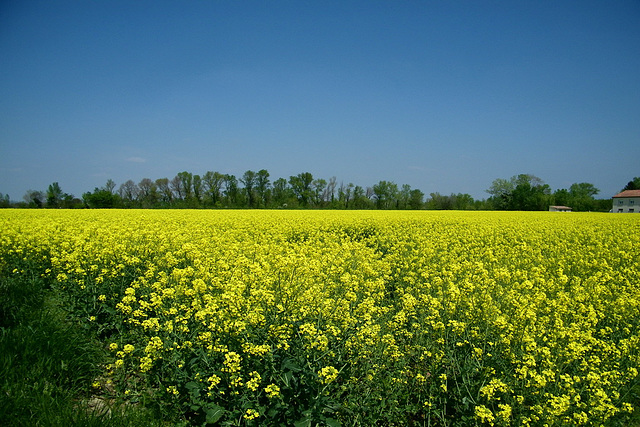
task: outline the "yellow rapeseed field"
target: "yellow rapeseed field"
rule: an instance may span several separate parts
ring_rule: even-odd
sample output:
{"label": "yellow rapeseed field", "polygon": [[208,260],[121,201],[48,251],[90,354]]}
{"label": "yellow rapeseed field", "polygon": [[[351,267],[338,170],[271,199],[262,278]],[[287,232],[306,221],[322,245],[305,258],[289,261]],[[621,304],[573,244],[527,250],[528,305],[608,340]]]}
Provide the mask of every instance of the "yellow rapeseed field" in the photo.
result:
{"label": "yellow rapeseed field", "polygon": [[110,211],[0,210],[0,269],[11,274],[44,275],[72,318],[97,333],[112,358],[94,384],[97,394],[112,394],[120,400],[157,406],[192,423],[216,422],[231,425],[374,425],[622,425],[638,418],[640,349],[640,221],[631,215],[532,212],[324,211]]}

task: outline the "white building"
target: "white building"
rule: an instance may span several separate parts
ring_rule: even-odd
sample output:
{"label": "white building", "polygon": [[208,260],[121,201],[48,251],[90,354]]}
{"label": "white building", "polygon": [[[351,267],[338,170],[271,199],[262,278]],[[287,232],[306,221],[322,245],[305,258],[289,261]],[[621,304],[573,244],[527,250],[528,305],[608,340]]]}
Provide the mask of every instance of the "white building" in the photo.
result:
{"label": "white building", "polygon": [[613,205],[612,212],[617,213],[640,213],[640,190],[627,190],[613,196]]}
{"label": "white building", "polygon": [[571,212],[572,210],[572,208],[571,207],[563,206],[550,206],[549,209],[550,212]]}

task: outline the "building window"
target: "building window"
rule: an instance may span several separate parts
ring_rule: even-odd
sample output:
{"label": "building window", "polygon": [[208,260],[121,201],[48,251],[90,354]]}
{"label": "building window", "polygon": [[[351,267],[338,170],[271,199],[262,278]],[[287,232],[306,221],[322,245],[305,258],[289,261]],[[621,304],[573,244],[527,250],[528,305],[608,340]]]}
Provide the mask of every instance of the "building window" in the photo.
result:
{"label": "building window", "polygon": [[624,201],[623,203],[623,200],[620,200],[619,203],[619,205],[623,205]]}
{"label": "building window", "polygon": [[629,204],[633,205],[634,204],[634,200],[630,200],[629,203]]}
{"label": "building window", "polygon": [[634,211],[633,207],[632,209],[631,207],[628,211],[628,213],[633,213]]}

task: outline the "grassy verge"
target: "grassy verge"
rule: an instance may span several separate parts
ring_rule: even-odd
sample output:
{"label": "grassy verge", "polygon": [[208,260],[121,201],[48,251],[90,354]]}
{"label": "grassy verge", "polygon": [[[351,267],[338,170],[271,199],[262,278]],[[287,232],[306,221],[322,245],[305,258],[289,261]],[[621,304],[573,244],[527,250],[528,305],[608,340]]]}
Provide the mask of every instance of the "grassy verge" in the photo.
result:
{"label": "grassy verge", "polygon": [[96,361],[104,360],[106,350],[83,329],[66,321],[63,313],[41,279],[4,275],[0,281],[0,425],[6,426],[115,425],[119,426],[160,425],[153,415],[139,408],[125,407],[115,411],[112,401],[96,397],[91,385],[93,379],[100,374],[100,366]]}

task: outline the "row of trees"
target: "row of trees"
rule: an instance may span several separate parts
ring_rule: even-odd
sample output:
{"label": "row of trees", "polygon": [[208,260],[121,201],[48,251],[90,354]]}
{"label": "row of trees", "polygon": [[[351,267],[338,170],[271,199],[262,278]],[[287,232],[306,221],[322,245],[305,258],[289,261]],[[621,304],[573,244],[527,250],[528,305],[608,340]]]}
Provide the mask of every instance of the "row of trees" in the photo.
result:
{"label": "row of trees", "polygon": [[210,171],[202,176],[186,172],[180,172],[172,179],[163,178],[152,181],[146,177],[137,184],[131,180],[124,183],[115,191],[116,184],[110,179],[103,188],[95,188],[93,192],[83,194],[83,202],[90,208],[126,207],[150,208],[155,207],[168,208],[172,207],[187,208],[320,208],[343,209],[420,209],[424,201],[424,193],[407,185],[399,187],[394,182],[382,181],[372,187],[363,187],[352,184],[338,183],[335,177],[329,179],[315,178],[308,171],[286,178],[279,178],[272,182],[267,170],[256,171],[248,170],[239,179],[233,175]]}
{"label": "row of trees", "polygon": [[[545,210],[552,205],[568,206],[577,211],[608,211],[612,208],[611,199],[595,199],[600,190],[590,183],[574,183],[567,189],[558,189],[552,192],[550,186],[546,184],[538,177],[528,174],[520,174],[507,179],[495,179],[487,191],[491,196],[488,200],[493,209],[504,210]],[[621,191],[632,189],[640,189],[640,177],[634,177]]]}
{"label": "row of trees", "polygon": [[[490,198],[476,201],[471,195],[462,193],[447,195],[432,192],[427,199],[420,189],[413,189],[407,184],[400,186],[390,181],[381,181],[371,187],[340,183],[333,177],[328,180],[314,177],[308,172],[272,181],[267,170],[256,171],[248,170],[239,179],[233,175],[210,171],[201,176],[184,171],[179,173],[172,179],[164,178],[153,180],[146,178],[137,183],[130,179],[118,187],[113,180],[108,180],[104,186],[83,194],[81,200],[63,192],[57,182],[52,183],[45,192],[29,190],[25,195],[23,203],[11,203],[8,196],[0,195],[0,207],[94,208],[279,208],[358,209],[513,210],[547,210],[550,205],[563,205],[572,207],[575,211],[607,211],[611,209],[611,199],[594,199],[600,191],[591,183],[576,183],[565,189],[552,190],[542,179],[530,174],[520,174],[507,179],[499,178],[493,181],[487,192]],[[640,177],[636,177],[622,189],[640,189]]]}

